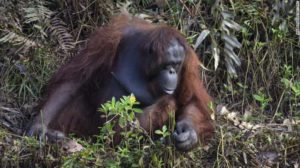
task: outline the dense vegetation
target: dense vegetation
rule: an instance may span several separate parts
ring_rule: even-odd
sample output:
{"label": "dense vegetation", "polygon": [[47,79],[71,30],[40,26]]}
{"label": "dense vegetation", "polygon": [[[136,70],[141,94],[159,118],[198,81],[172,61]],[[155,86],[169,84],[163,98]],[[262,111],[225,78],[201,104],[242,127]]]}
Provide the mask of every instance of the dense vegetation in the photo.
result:
{"label": "dense vegetation", "polygon": [[[295,167],[299,166],[300,159],[300,34],[297,35],[297,25],[300,21],[296,16],[298,2],[293,0],[255,1],[240,0],[235,2],[226,0],[178,0],[174,1],[154,0],[125,1],[99,0],[65,0],[61,1],[47,0],[13,0],[0,2],[0,161],[0,167],[149,167]],[[216,136],[208,146],[203,146],[186,153],[177,152],[170,142],[170,133],[173,127],[172,123],[155,132],[162,138],[153,142],[139,127],[130,113],[139,111],[131,106],[137,102],[131,97],[126,97],[120,102],[113,101],[101,107],[113,113],[106,113],[122,116],[122,122],[129,122],[131,127],[121,135],[125,137],[120,146],[110,146],[113,123],[109,123],[99,131],[97,143],[91,143],[87,140],[76,140],[86,148],[73,154],[66,153],[60,142],[55,144],[22,135],[36,108],[49,78],[58,67],[83,48],[89,35],[95,28],[108,22],[109,18],[125,9],[133,14],[154,22],[162,22],[175,27],[185,35],[198,54],[203,63],[205,77],[203,79],[216,105],[224,104],[228,108],[218,108],[215,114],[216,126]]]}

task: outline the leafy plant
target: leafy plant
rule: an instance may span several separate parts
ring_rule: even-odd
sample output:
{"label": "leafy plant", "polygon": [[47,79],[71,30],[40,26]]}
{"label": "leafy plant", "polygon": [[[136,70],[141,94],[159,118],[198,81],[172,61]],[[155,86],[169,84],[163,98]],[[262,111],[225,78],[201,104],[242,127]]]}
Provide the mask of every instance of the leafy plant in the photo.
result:
{"label": "leafy plant", "polygon": [[164,138],[168,137],[169,135],[170,137],[170,132],[168,130],[166,125],[165,124],[162,128],[162,130],[155,130],[155,133],[158,135],[160,135]]}
{"label": "leafy plant", "polygon": [[[129,138],[132,134],[131,135],[132,128],[138,128],[135,130],[139,130],[139,132],[143,132],[141,128],[139,126],[135,116],[135,113],[142,113],[141,109],[136,108],[134,107],[140,103],[136,101],[136,98],[132,95],[128,96],[126,96],[122,97],[118,102],[113,96],[112,100],[105,103],[99,108],[99,111],[103,113],[106,121],[102,128],[100,129],[101,135],[100,133],[100,138],[106,141],[107,144],[112,143],[115,132],[113,129],[116,125],[117,123],[124,131],[121,135],[125,138]],[[129,128],[126,126],[130,125],[130,127]]]}
{"label": "leafy plant", "polygon": [[[130,95],[131,96],[123,96],[118,102],[115,98],[103,104],[99,110],[103,115],[99,116],[107,121],[100,128],[100,133],[96,136],[97,142],[93,144],[89,144],[82,141],[85,147],[85,149],[76,154],[65,158],[64,165],[63,167],[71,167],[80,160],[81,160],[84,165],[90,162],[90,161],[105,165],[105,167],[140,167],[146,164],[162,167],[163,163],[164,157],[171,157],[173,154],[172,146],[163,144],[165,143],[164,139],[170,136],[170,133],[167,126],[163,126],[162,130],[155,130],[156,134],[163,138],[159,141],[152,141],[151,137],[139,125],[135,116],[135,113],[140,113],[143,111],[134,107],[139,104],[134,96]],[[120,141],[116,147],[114,143],[117,137]],[[117,133],[115,129],[120,127]],[[173,161],[171,160],[166,162]]]}
{"label": "leafy plant", "polygon": [[[294,75],[292,67],[288,65],[284,65],[283,78],[282,76],[281,81],[283,84],[285,89],[283,93],[282,92],[282,97],[284,97],[285,96],[284,100],[288,100],[290,108],[290,114],[295,113],[296,115],[294,116],[299,117],[300,117],[300,114],[296,112],[299,111],[300,103],[300,80],[295,80],[296,76]],[[287,97],[289,98],[286,98]]]}
{"label": "leafy plant", "polygon": [[261,111],[264,111],[267,106],[269,103],[270,102],[272,101],[272,98],[266,96],[264,93],[260,92],[258,94],[254,94],[253,97],[256,101],[260,102],[260,107]]}

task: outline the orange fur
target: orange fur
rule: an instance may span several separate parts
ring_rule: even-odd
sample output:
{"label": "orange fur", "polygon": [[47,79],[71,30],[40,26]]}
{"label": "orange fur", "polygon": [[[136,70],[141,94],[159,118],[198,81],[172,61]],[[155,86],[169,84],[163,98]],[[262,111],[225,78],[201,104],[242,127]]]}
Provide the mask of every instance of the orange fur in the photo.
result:
{"label": "orange fur", "polygon": [[[176,39],[181,46],[183,46],[186,52],[186,56],[180,76],[179,84],[173,95],[160,97],[155,104],[145,108],[143,114],[137,117],[147,131],[151,131],[152,128],[156,129],[162,126],[168,119],[168,112],[174,112],[177,120],[187,119],[191,120],[200,139],[204,140],[211,137],[214,130],[212,122],[210,118],[211,111],[208,106],[212,100],[205,89],[199,75],[199,68],[200,62],[191,47],[189,47],[184,37],[176,30],[167,26],[155,25],[128,15],[122,15],[115,18],[107,25],[97,30],[91,37],[87,44],[87,47],[79,54],[70,60],[70,62],[60,68],[53,76],[49,83],[47,96],[41,106],[46,115],[37,116],[48,123],[50,128],[61,131],[67,134],[74,133],[84,136],[89,136],[98,133],[98,127],[102,125],[104,121],[101,120],[100,115],[97,111],[97,106],[92,103],[103,101],[100,94],[96,95],[95,90],[105,87],[104,91],[113,89],[106,86],[105,82],[111,74],[112,69],[115,65],[119,43],[128,34],[138,31],[148,32],[144,42],[139,46],[147,51],[150,49],[154,51],[154,57],[152,62],[147,63],[146,71],[150,67],[159,63],[163,57],[171,39]],[[64,95],[60,101],[56,100],[57,95]]]}

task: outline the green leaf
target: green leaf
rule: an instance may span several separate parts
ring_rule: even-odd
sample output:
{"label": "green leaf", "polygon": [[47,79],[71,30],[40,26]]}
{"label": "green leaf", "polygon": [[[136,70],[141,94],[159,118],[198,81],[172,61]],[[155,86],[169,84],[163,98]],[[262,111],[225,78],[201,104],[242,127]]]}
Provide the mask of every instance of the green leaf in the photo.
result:
{"label": "green leaf", "polygon": [[264,101],[264,97],[260,96],[261,95],[254,94],[253,96],[255,100],[260,101],[258,102],[263,102]]}
{"label": "green leaf", "polygon": [[118,122],[121,128],[124,128],[126,126],[127,122],[125,119],[126,118],[120,117],[119,120],[119,122]]}
{"label": "green leaf", "polygon": [[160,130],[155,130],[155,134],[162,135],[163,135],[163,132]]}
{"label": "green leaf", "polygon": [[142,110],[138,108],[132,108],[132,110],[136,113],[143,113],[143,110]]}
{"label": "green leaf", "polygon": [[165,132],[167,131],[167,128],[165,124],[162,129],[164,133]]}
{"label": "green leaf", "polygon": [[284,78],[282,79],[281,80],[281,81],[287,89],[288,88],[289,88],[291,83],[288,79]]}

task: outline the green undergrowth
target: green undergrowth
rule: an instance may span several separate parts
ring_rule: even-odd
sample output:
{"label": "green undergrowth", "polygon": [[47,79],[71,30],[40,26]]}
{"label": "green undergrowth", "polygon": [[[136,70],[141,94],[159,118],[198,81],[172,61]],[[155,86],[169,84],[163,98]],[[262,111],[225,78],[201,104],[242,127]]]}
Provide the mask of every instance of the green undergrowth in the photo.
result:
{"label": "green undergrowth", "polygon": [[[83,150],[72,153],[68,152],[63,146],[64,142],[50,143],[44,140],[39,140],[33,137],[20,136],[12,134],[1,128],[0,137],[0,145],[1,167],[64,167],[68,168],[75,167],[236,167],[242,164],[248,167],[260,167],[269,166],[288,167],[296,165],[300,155],[300,127],[292,123],[287,123],[280,125],[256,125],[252,122],[245,122],[233,112],[228,112],[226,115],[222,114],[217,115],[216,135],[209,145],[198,147],[189,152],[181,152],[176,150],[172,144],[171,132],[174,128],[174,124],[166,125],[160,130],[154,131],[158,138],[154,140],[140,127],[133,114],[142,110],[133,107],[138,103],[133,96],[128,96],[116,101],[114,98],[110,101],[104,104],[101,108],[107,121],[100,129],[95,141],[71,138],[83,146]],[[119,135],[113,129],[117,121],[122,129]],[[122,139],[118,145],[114,145],[114,136]]]}
{"label": "green undergrowth", "polygon": [[4,57],[3,63],[5,65],[2,72],[0,78],[3,83],[1,83],[1,90],[7,93],[13,93],[18,99],[18,103],[23,104],[39,100],[44,90],[43,89],[54,70],[57,68],[58,62],[61,63],[58,58],[57,58],[51,53],[47,47],[43,47],[35,50],[30,53],[30,54],[35,56],[23,59],[15,60],[9,57]]}

